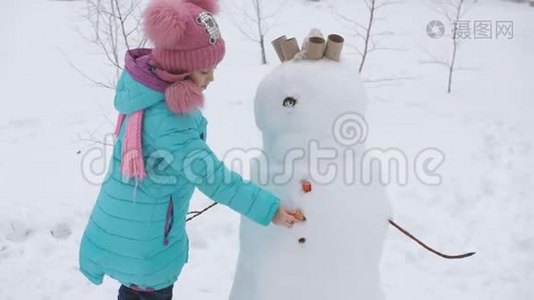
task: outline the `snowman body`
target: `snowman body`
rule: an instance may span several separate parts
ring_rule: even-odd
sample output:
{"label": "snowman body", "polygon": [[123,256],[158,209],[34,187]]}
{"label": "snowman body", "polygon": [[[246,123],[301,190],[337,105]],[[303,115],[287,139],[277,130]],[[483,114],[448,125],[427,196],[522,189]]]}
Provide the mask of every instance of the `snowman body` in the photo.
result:
{"label": "snowman body", "polygon": [[[230,300],[291,300],[360,299],[366,300],[383,299],[380,287],[379,264],[387,228],[387,220],[390,216],[390,206],[383,187],[376,182],[365,182],[360,164],[366,152],[363,136],[355,136],[365,130],[364,119],[351,119],[346,116],[365,116],[367,97],[356,70],[342,63],[325,60],[311,62],[303,61],[283,63],[264,79],[258,89],[255,102],[256,123],[263,135],[263,157],[252,161],[252,180],[280,198],[283,205],[303,211],[307,221],[290,229],[277,226],[262,227],[243,217],[240,227],[240,251]],[[343,122],[358,126],[352,130],[343,127]]]}

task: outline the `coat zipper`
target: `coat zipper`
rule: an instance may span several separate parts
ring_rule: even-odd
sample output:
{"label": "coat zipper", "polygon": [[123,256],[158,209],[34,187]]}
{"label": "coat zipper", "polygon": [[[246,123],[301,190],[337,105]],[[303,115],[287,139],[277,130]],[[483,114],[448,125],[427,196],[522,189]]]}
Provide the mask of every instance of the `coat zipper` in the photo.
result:
{"label": "coat zipper", "polygon": [[166,216],[165,224],[164,237],[164,245],[168,247],[169,241],[169,236],[173,223],[173,212],[174,208],[172,196],[171,195],[167,209]]}

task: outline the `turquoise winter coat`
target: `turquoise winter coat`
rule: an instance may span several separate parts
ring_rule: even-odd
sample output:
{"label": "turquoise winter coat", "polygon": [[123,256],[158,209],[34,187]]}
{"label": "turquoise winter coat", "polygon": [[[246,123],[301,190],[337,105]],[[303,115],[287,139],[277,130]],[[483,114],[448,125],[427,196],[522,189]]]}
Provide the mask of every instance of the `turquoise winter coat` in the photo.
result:
{"label": "turquoise winter coat", "polygon": [[[143,153],[148,176],[136,186],[133,180],[124,180],[120,170],[121,146],[128,118],[123,126],[115,144],[108,177],[102,186],[82,239],[79,258],[81,271],[92,283],[101,284],[105,274],[128,286],[158,290],[174,284],[188,258],[188,239],[185,228],[185,221],[191,198],[195,187],[215,201],[228,206],[258,223],[265,225],[270,223],[279,206],[279,198],[249,182],[245,182],[239,175],[229,170],[216,157],[205,142],[206,132],[206,120],[199,110],[180,116],[170,111],[165,104],[163,94],[147,87],[134,79],[128,72],[124,72],[118,85],[115,106],[121,112],[126,114],[145,109],[142,133]],[[190,160],[191,155],[200,159]]]}

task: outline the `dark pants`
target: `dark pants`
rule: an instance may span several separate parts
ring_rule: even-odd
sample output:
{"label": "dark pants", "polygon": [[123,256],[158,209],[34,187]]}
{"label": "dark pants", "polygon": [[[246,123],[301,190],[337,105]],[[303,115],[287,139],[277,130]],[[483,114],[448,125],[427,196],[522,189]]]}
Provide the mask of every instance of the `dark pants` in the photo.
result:
{"label": "dark pants", "polygon": [[122,284],[119,290],[118,300],[171,300],[173,293],[173,286],[168,287],[160,290],[149,292],[141,291],[137,291],[133,289],[127,287]]}

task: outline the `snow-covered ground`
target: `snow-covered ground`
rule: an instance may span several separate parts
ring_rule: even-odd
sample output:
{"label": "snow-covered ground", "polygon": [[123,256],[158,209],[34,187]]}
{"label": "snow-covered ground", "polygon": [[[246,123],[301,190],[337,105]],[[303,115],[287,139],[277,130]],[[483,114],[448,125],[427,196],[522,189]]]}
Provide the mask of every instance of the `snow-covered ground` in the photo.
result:
{"label": "snow-covered ground", "polygon": [[[425,64],[429,51],[437,56],[448,53],[448,40],[429,38],[425,30],[429,20],[443,20],[430,3],[409,0],[383,10],[381,29],[392,31],[394,35],[383,38],[386,47],[398,49],[373,53],[364,72],[364,80],[403,76],[408,79],[369,85],[369,146],[402,149],[411,162],[423,148],[435,147],[447,157],[439,170],[443,180],[439,186],[429,186],[418,182],[410,170],[407,185],[390,185],[388,189],[395,211],[395,219],[435,247],[446,252],[478,251],[475,256],[466,260],[447,261],[426,252],[394,230],[390,230],[381,266],[384,288],[388,299],[534,299],[534,207],[533,198],[534,140],[534,8],[496,0],[480,1],[469,9],[463,20],[514,21],[514,39],[469,40],[463,43],[458,54],[459,66],[465,68],[455,77],[452,95],[445,94],[447,74],[442,66]],[[76,28],[83,30],[83,1],[3,0],[0,4],[0,53],[3,69],[0,75],[3,108],[0,114],[0,299],[114,299],[118,285],[109,279],[100,287],[92,286],[77,270],[78,248],[82,232],[98,191],[97,176],[87,176],[87,161],[106,162],[104,147],[84,140],[92,138],[99,139],[112,131],[116,116],[112,104],[113,92],[95,87],[71,67],[70,62],[90,75],[105,79],[109,77],[105,59],[95,48],[80,37]],[[224,12],[219,21],[229,48],[227,57],[218,69],[215,81],[207,92],[206,115],[209,121],[209,142],[221,157],[232,148],[252,148],[260,145],[261,137],[254,125],[252,101],[257,83],[278,62],[273,49],[268,48],[269,66],[259,65],[259,50],[236,29],[230,16]],[[217,207],[188,226],[192,246],[190,258],[174,290],[177,299],[225,300],[230,290],[238,248],[238,215],[223,207]],[[364,17],[363,6],[357,1],[334,0],[312,3],[299,0],[288,2],[277,18],[267,40],[285,34],[302,39],[311,27],[318,27],[325,32],[341,32],[350,42],[354,41],[336,13],[357,12],[358,17]],[[195,194],[192,210],[210,203],[202,194]],[[223,8],[228,12],[231,1],[225,1]],[[98,171],[99,163],[92,165]]]}

